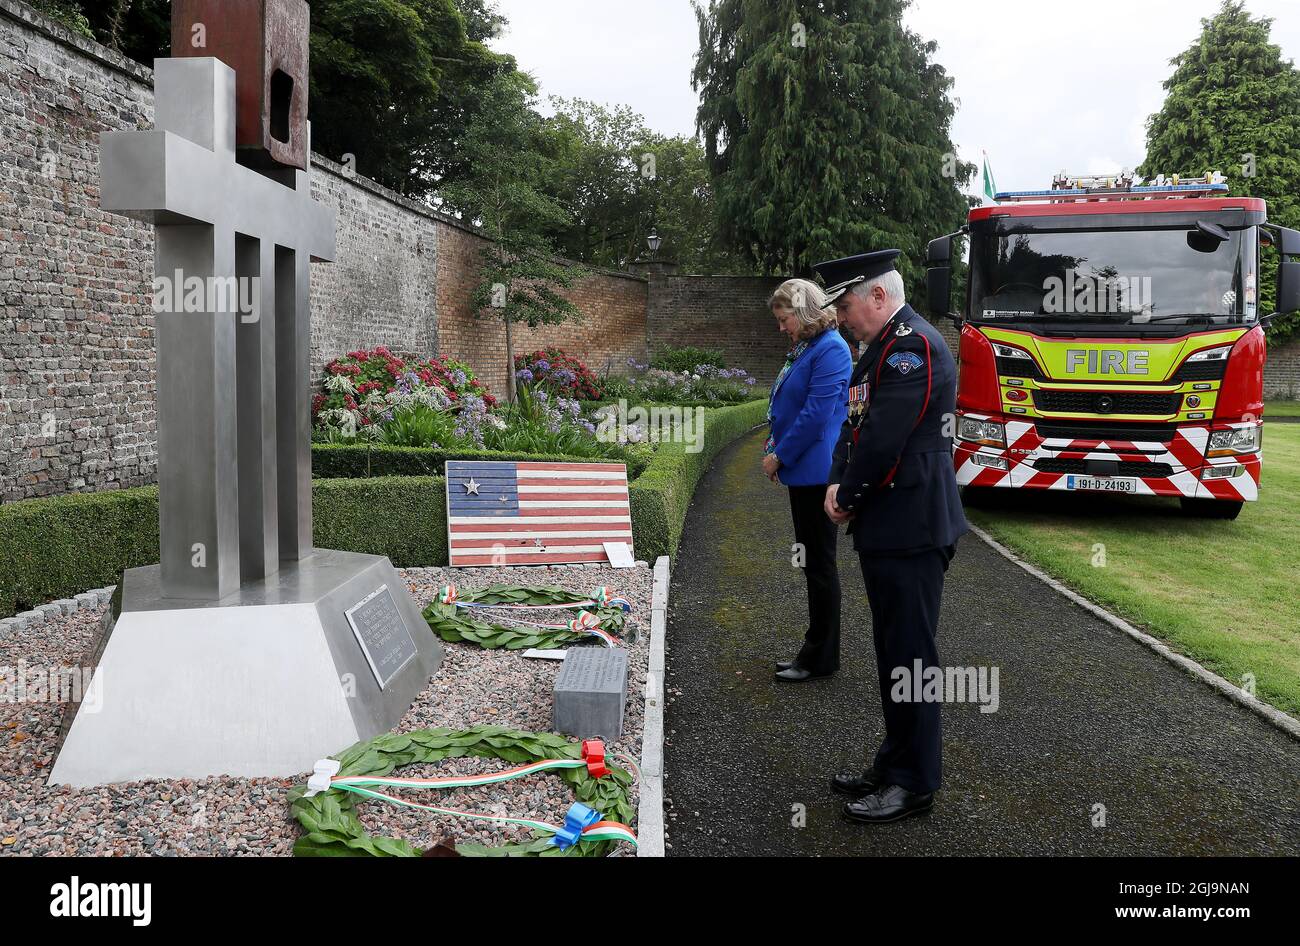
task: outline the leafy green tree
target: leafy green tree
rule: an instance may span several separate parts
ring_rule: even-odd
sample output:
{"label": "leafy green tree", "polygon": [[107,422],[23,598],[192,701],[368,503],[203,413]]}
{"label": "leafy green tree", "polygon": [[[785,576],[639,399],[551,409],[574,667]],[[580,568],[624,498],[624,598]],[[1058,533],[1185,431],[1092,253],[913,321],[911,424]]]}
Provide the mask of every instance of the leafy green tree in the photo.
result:
{"label": "leafy green tree", "polygon": [[501,14],[494,0],[455,0],[457,6],[465,20],[469,39],[476,42],[483,42],[498,35],[508,24],[506,17]]}
{"label": "leafy green tree", "polygon": [[657,257],[679,264],[685,273],[747,275],[755,273],[754,263],[736,253],[724,243],[717,201],[703,146],[696,137],[676,136],[652,141],[647,150],[655,159],[655,172],[646,187],[649,204],[647,223],[656,230],[663,242]]}
{"label": "leafy green tree", "polygon": [[440,188],[438,196],[445,207],[480,227],[490,241],[482,250],[481,280],[472,297],[481,315],[500,318],[505,324],[507,395],[512,404],[516,399],[514,368],[514,326],[521,323],[534,327],[582,319],[581,311],[560,292],[571,287],[586,273],[580,265],[556,259],[556,248],[547,235],[572,223],[565,209],[545,192],[547,181],[554,179],[561,142],[535,110],[536,84],[524,73],[510,71],[499,74],[490,85],[480,90],[474,119],[459,142],[470,172]]}
{"label": "leafy green tree", "polygon": [[356,171],[406,195],[419,196],[431,192],[448,171],[463,164],[456,152],[456,139],[470,118],[466,103],[466,91],[482,87],[503,69],[513,70],[513,60],[498,55],[468,38],[465,22],[453,0],[316,0],[312,8],[312,48],[311,107],[314,149],[333,157],[354,155]]}
{"label": "leafy green tree", "polygon": [[[457,149],[457,140],[471,119],[477,91],[501,71],[515,69],[513,58],[492,53],[482,42],[506,23],[491,0],[312,0],[310,103],[314,150],[341,161],[348,154],[356,171],[409,196],[427,196],[440,180],[464,173],[464,162]],[[79,0],[84,20],[98,40],[147,65],[170,54],[171,7],[168,0]],[[40,0],[44,5],[77,9],[78,0]]]}
{"label": "leafy green tree", "polygon": [[39,12],[57,21],[76,33],[89,39],[94,39],[95,35],[87,18],[76,0],[26,0],[31,6]]}
{"label": "leafy green tree", "polygon": [[716,208],[702,146],[695,138],[662,136],[648,128],[640,115],[625,107],[610,108],[586,100],[551,98],[556,114],[548,121],[561,141],[562,153],[550,191],[571,216],[574,223],[553,235],[562,252],[575,259],[605,268],[621,268],[647,253],[646,237],[655,229],[663,241],[659,257],[677,262],[690,272],[734,271],[738,263],[720,242]]}
{"label": "leafy green tree", "polygon": [[610,108],[587,100],[552,97],[551,103],[557,112],[547,123],[558,146],[557,159],[545,189],[564,208],[570,222],[552,235],[563,254],[599,267],[618,268],[635,256],[649,229],[645,221],[647,204],[639,157],[654,137],[641,117],[625,106]]}
{"label": "leafy green tree", "polygon": [[[152,67],[154,59],[170,55],[170,27],[171,9],[169,0],[80,0],[80,5],[98,41],[145,65]],[[71,5],[75,0],[64,0]]]}
{"label": "leafy green tree", "polygon": [[[1260,197],[1268,202],[1270,222],[1300,229],[1300,74],[1291,61],[1283,59],[1280,48],[1271,42],[1271,19],[1253,19],[1240,0],[1226,0],[1215,17],[1202,20],[1202,33],[1191,47],[1170,61],[1175,71],[1164,84],[1167,96],[1160,112],[1148,119],[1147,156],[1138,173],[1150,177],[1160,173],[1196,175],[1215,169],[1227,176],[1233,195]],[[1265,253],[1260,280],[1260,310],[1270,313],[1275,299],[1276,256]],[[1292,314],[1276,321],[1269,332],[1275,342],[1295,334],[1300,325],[1300,318]]]}
{"label": "leafy green tree", "polygon": [[922,282],[926,240],[960,226],[970,202],[959,191],[974,173],[974,166],[957,160],[949,132],[954,107],[948,95],[953,81],[932,59],[935,49],[901,24],[907,0],[707,0],[695,0],[701,42],[692,79],[702,99],[696,120],[705,145],[727,243],[767,272],[805,272],[818,260],[892,246],[904,250],[903,272],[915,290]]}

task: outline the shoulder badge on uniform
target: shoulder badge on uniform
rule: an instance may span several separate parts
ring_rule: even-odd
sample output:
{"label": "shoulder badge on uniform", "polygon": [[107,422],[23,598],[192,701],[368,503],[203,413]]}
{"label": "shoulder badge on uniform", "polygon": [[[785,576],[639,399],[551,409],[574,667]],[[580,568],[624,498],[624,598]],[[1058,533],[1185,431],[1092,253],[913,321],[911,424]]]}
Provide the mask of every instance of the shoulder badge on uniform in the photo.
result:
{"label": "shoulder badge on uniform", "polygon": [[913,333],[913,329],[907,324],[902,322],[898,327],[895,333],[897,337],[905,337]]}
{"label": "shoulder badge on uniform", "polygon": [[924,363],[923,359],[914,352],[897,352],[886,358],[886,364],[890,367],[894,368],[904,375],[909,374],[912,370],[920,368]]}

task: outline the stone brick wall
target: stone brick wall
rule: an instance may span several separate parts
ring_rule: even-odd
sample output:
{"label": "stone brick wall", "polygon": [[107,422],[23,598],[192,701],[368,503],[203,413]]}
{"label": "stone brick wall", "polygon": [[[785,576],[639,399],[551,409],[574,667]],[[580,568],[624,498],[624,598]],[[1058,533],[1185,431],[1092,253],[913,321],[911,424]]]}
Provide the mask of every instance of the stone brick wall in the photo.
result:
{"label": "stone brick wall", "polygon": [[[73,34],[14,0],[0,0],[0,315],[0,501],[146,484],[156,477],[153,319],[150,304],[153,227],[99,209],[99,133],[152,127],[153,120],[152,71]],[[424,355],[437,352],[436,281],[438,217],[317,155],[313,156],[313,196],[337,210],[338,261],[312,267],[313,361],[318,376],[326,360],[353,349],[383,344]]]}
{"label": "stone brick wall", "polygon": [[1265,376],[1265,396],[1271,398],[1295,400],[1300,398],[1300,338],[1294,338],[1279,346],[1269,348]]}
{"label": "stone brick wall", "polygon": [[311,289],[313,379],[319,383],[326,361],[352,350],[386,345],[389,349],[429,356],[438,351],[437,302],[439,222],[416,205],[360,176],[346,174],[341,166],[318,155],[313,155],[312,197],[336,209],[337,254],[334,263],[313,265]]}
{"label": "stone brick wall", "polygon": [[0,497],[7,500],[73,490],[98,490],[146,483],[155,476],[153,329],[148,293],[152,261],[151,227],[99,210],[98,133],[147,127],[153,119],[148,70],[60,30],[56,40],[43,21],[26,8],[6,0],[0,7],[0,301]]}
{"label": "stone brick wall", "polygon": [[[625,369],[628,358],[646,358],[647,283],[644,279],[627,274],[597,271],[564,294],[583,312],[583,321],[534,328],[516,325],[512,336],[516,355],[554,345],[582,358],[595,373]],[[483,237],[445,219],[439,222],[436,305],[440,354],[467,361],[488,386],[498,393],[504,390],[507,372],[505,326],[500,320],[475,310],[470,297],[480,281],[481,253],[487,242]]]}
{"label": "stone brick wall", "polygon": [[789,349],[788,341],[778,330],[767,303],[773,291],[784,280],[771,277],[690,276],[651,274],[650,295],[646,318],[647,342],[651,352],[664,345],[689,345],[723,350],[729,365],[743,368],[765,383],[774,380]]}

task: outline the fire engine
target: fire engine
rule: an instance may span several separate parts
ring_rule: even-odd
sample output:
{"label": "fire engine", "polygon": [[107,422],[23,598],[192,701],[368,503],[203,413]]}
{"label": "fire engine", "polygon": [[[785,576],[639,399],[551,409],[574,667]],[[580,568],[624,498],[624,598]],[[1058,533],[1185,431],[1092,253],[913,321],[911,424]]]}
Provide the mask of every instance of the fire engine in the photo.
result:
{"label": "fire engine", "polygon": [[[1190,515],[1232,519],[1258,495],[1262,450],[1264,327],[1279,314],[1300,308],[1300,232],[1268,224],[1263,199],[1230,197],[1222,176],[1212,173],[1195,179],[1163,178],[1145,185],[1127,174],[1106,178],[1059,175],[1047,191],[997,193],[995,205],[971,209],[965,228],[930,242],[927,253],[929,308],[960,326],[959,379],[954,454],[957,477],[969,500],[999,488],[1177,497]],[[964,312],[951,313],[953,243],[964,236],[970,243]],[[1275,313],[1258,312],[1262,247],[1279,257]]]}

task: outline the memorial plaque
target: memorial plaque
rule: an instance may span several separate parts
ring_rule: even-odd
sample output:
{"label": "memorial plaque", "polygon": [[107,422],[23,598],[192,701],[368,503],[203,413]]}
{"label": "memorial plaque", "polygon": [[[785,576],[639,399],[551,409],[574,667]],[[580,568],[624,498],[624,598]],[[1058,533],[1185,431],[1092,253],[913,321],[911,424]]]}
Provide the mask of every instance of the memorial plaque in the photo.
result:
{"label": "memorial plaque", "polygon": [[628,662],[626,649],[570,648],[554,685],[554,727],[556,731],[584,738],[599,736],[612,741],[621,739],[627,684]]}
{"label": "memorial plaque", "polygon": [[417,655],[416,647],[386,584],[369,595],[356,605],[346,611],[346,617],[366,657],[368,663],[381,689],[385,689],[390,681]]}

